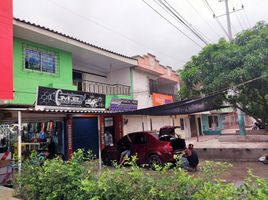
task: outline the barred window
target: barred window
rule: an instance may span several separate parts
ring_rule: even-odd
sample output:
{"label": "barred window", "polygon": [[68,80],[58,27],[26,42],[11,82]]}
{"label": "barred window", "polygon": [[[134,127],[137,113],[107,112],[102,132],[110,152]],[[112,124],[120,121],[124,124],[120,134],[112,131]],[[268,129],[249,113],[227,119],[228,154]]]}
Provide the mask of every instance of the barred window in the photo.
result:
{"label": "barred window", "polygon": [[25,69],[33,70],[38,71],[50,73],[55,74],[56,72],[56,70],[57,56],[51,52],[52,53],[44,52],[38,50],[27,48],[25,48],[24,51],[24,63]]}

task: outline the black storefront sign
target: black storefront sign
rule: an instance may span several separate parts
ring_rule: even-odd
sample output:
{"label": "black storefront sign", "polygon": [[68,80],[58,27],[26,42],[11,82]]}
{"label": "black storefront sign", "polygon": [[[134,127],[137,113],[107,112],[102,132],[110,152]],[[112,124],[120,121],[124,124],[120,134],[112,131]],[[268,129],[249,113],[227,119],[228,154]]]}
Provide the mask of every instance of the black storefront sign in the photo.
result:
{"label": "black storefront sign", "polygon": [[86,92],[58,89],[52,88],[42,87],[38,86],[38,92],[36,104],[37,106],[62,107],[84,108],[105,109],[105,95],[103,94],[90,93]]}

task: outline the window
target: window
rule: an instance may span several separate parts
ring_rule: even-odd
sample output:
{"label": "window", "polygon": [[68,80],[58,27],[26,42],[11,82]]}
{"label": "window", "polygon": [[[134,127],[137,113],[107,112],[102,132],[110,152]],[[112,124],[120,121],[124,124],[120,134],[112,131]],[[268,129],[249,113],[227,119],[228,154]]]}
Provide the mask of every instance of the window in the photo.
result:
{"label": "window", "polygon": [[133,143],[136,144],[146,144],[147,143],[147,139],[146,135],[145,135],[141,133],[136,133],[133,139],[134,139]]}
{"label": "window", "polygon": [[218,116],[208,116],[208,117],[209,128],[216,129],[214,128],[218,127]]}
{"label": "window", "polygon": [[149,85],[150,93],[158,92],[157,85],[157,81],[155,80],[149,79]]}
{"label": "window", "polygon": [[56,74],[56,70],[57,56],[51,52],[41,52],[43,51],[27,48],[25,48],[24,51],[24,63],[25,69],[33,70],[38,71],[50,73]]}

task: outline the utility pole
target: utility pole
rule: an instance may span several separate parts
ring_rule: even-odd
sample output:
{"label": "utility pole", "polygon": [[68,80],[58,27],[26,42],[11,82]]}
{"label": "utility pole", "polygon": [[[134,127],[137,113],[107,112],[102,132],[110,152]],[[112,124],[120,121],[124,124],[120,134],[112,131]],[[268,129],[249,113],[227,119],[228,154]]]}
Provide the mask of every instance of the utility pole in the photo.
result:
{"label": "utility pole", "polygon": [[[238,119],[239,127],[239,132],[241,136],[242,136],[246,135],[245,124],[244,118],[244,114],[238,107],[237,110]],[[230,14],[229,9],[228,0],[219,0],[220,2],[225,1],[226,14],[227,20],[228,37],[231,42],[232,39],[232,34],[231,25]],[[243,6],[242,9],[244,9]],[[235,12],[235,11],[236,10],[232,11]]]}
{"label": "utility pole", "polygon": [[227,25],[229,38],[230,42],[232,39],[232,32],[231,27],[230,14],[229,9],[228,0],[225,0],[226,13],[227,19]]}

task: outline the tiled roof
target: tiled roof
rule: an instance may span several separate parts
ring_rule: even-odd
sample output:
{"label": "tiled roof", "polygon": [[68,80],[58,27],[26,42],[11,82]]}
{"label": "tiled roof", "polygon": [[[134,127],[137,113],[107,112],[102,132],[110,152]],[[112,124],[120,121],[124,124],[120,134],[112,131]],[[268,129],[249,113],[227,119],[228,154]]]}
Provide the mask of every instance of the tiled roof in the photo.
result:
{"label": "tiled roof", "polygon": [[32,22],[27,21],[19,18],[14,18],[15,21],[21,22],[35,27],[40,28],[47,31],[54,33],[67,38],[70,39],[74,40],[79,42],[90,46],[107,52],[120,56],[126,58],[134,60],[136,60],[132,57],[131,57],[114,52],[103,48],[89,43],[85,41],[83,41],[77,38],[65,34],[52,29],[48,28],[44,26],[39,25]]}

